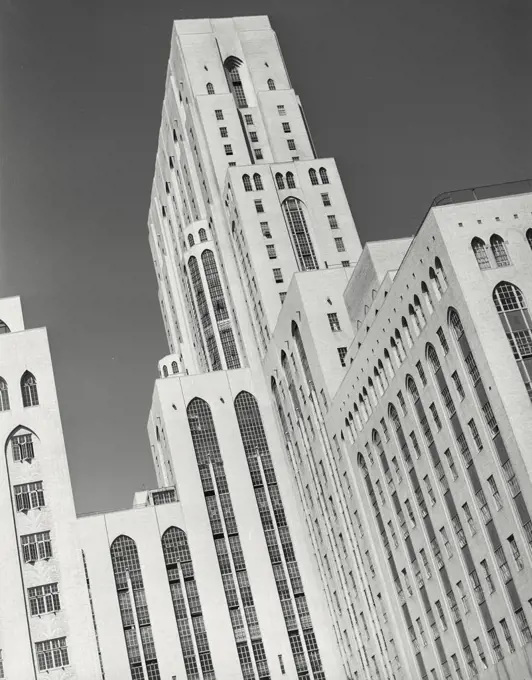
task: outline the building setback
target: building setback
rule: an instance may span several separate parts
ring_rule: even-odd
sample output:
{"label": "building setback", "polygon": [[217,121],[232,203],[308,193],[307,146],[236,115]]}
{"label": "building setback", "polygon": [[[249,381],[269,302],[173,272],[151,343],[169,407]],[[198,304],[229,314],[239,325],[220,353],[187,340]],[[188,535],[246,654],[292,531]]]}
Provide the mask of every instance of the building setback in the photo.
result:
{"label": "building setback", "polygon": [[528,449],[532,431],[532,324],[527,303],[532,297],[532,185],[526,182],[444,194],[434,201],[414,238],[360,243],[334,159],[317,158],[301,104],[293,89],[267,16],[174,22],[148,225],[169,354],[160,360],[148,421],[148,433],[158,489],[136,493],[131,509],[76,518],[45,329],[25,330],[19,298],[0,299],[0,426],[4,444],[0,500],[0,678],[70,680],[465,680],[526,679],[532,677],[532,492]]}

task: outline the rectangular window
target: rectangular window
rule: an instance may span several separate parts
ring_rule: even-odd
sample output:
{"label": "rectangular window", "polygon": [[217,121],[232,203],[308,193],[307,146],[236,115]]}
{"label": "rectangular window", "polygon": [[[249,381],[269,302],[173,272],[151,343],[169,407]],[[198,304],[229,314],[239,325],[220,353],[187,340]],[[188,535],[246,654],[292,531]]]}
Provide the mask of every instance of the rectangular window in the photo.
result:
{"label": "rectangular window", "polygon": [[476,598],[479,605],[481,605],[485,600],[484,593],[476,570],[474,568],[469,575],[472,587]]}
{"label": "rectangular window", "polygon": [[298,156],[293,156],[292,158],[292,162],[293,161],[295,162],[300,160],[300,157]]}
{"label": "rectangular window", "polygon": [[455,370],[451,376],[458,394],[462,401],[465,397],[465,393],[459,376],[457,372]]}
{"label": "rectangular window", "polygon": [[215,115],[217,120],[224,120],[224,118],[222,110],[215,110]]}
{"label": "rectangular window", "polygon": [[453,480],[456,480],[458,477],[458,475],[453,457],[449,449],[446,449],[444,452]]}
{"label": "rectangular window", "polygon": [[341,263],[342,267],[349,267],[350,265],[350,261],[348,260],[342,260]]}
{"label": "rectangular window", "polygon": [[279,295],[281,303],[283,303],[286,297],[287,292],[280,292]]}
{"label": "rectangular window", "polygon": [[443,330],[440,326],[437,330],[437,334],[441,345],[445,355],[448,354],[449,350],[449,346],[445,335]]}
{"label": "rectangular window", "polygon": [[414,431],[413,431],[409,434],[416,456],[416,458],[419,459],[421,455],[421,451],[416,435]]}
{"label": "rectangular window", "polygon": [[430,447],[433,443],[433,436],[426,416],[424,414],[420,420],[420,426],[422,430],[426,440],[428,446]]}
{"label": "rectangular window", "polygon": [[69,665],[69,660],[66,642],[66,637],[62,637],[35,643],[39,671],[45,671],[51,669],[63,667]]}
{"label": "rectangular window", "polygon": [[277,269],[273,269],[274,279],[276,283],[280,283],[283,282],[283,277],[282,272],[280,268],[275,268]]}
{"label": "rectangular window", "polygon": [[51,544],[50,531],[45,531],[21,536],[21,544],[23,557],[23,561],[27,563],[48,559],[52,557],[52,549]]}
{"label": "rectangular window", "polygon": [[34,459],[34,451],[32,437],[31,433],[26,435],[21,435],[12,437],[12,452],[14,461],[18,461],[22,462]]}
{"label": "rectangular window", "polygon": [[257,213],[264,213],[264,209],[263,204],[261,199],[256,199],[254,200],[255,208]]}
{"label": "rectangular window", "polygon": [[480,380],[480,374],[475,360],[471,352],[465,357],[465,362],[472,382],[475,387]]}
{"label": "rectangular window", "polygon": [[528,623],[526,616],[522,608],[516,610],[515,614],[519,630],[523,639],[524,643],[532,642],[532,635]]}
{"label": "rectangular window", "polygon": [[227,138],[228,136],[228,134],[227,127],[221,127],[220,130],[220,134],[222,138]]}
{"label": "rectangular window", "polygon": [[33,587],[28,589],[28,597],[31,615],[34,616],[40,615],[45,613],[56,612],[61,609],[57,582],[49,584]]}
{"label": "rectangular window", "polygon": [[268,245],[266,246],[269,259],[276,259],[277,257],[275,246],[275,245],[271,244],[273,245]]}
{"label": "rectangular window", "polygon": [[481,489],[474,495],[476,496],[477,504],[483,517],[485,523],[489,522],[492,518],[490,510],[483,490]]}
{"label": "rectangular window", "polygon": [[44,495],[42,481],[18,485],[14,486],[14,491],[17,510],[24,512],[34,508],[41,508],[45,506]]}
{"label": "rectangular window", "polygon": [[459,450],[463,457],[467,468],[471,465],[473,461],[471,453],[464,434],[463,435],[463,431],[457,438],[457,442]]}
{"label": "rectangular window", "polygon": [[328,313],[327,315],[330,327],[330,328],[333,332],[337,332],[341,330],[340,324],[338,318],[337,313]]}
{"label": "rectangular window", "polygon": [[471,419],[468,423],[470,429],[471,435],[476,445],[477,451],[481,451],[483,447],[482,441],[474,420],[475,419]]}
{"label": "rectangular window", "polygon": [[331,203],[330,198],[328,193],[322,193],[321,196],[323,205],[327,207],[327,206],[331,206]]}
{"label": "rectangular window", "polygon": [[260,225],[263,237],[268,239],[272,238],[272,236],[270,228],[268,222],[261,222]]}
{"label": "rectangular window", "polygon": [[501,497],[495,480],[493,476],[490,476],[487,480],[498,510],[502,509],[503,505]]}
{"label": "rectangular window", "polygon": [[278,114],[281,116],[285,116],[286,114],[285,106],[283,105],[277,105]]}
{"label": "rectangular window", "polygon": [[337,220],[335,215],[327,215],[328,219],[329,225],[331,229],[336,229],[340,228],[338,226]]}
{"label": "rectangular window", "polygon": [[401,408],[404,415],[406,415],[407,412],[406,405],[403,395],[401,391],[399,391],[397,395],[398,400]]}
{"label": "rectangular window", "polygon": [[490,403],[488,400],[482,407],[482,411],[485,419],[486,424],[493,438],[499,433],[499,428]]}
{"label": "rectangular window", "polygon": [[235,167],[236,166],[236,162],[229,162],[229,164],[227,164],[231,167]]}
{"label": "rectangular window", "polygon": [[345,357],[347,353],[347,348],[345,347],[339,347],[337,349],[341,364],[344,368],[346,366]]}
{"label": "rectangular window", "polygon": [[515,538],[513,534],[507,539],[510,546],[515,563],[518,571],[521,571],[524,567],[523,560],[521,556],[520,551]]}
{"label": "rectangular window", "polygon": [[251,114],[246,114],[244,115],[245,121],[245,123],[248,125],[253,125],[253,119]]}
{"label": "rectangular window", "polygon": [[262,160],[263,158],[263,154],[261,149],[257,148],[253,151],[255,151],[255,156],[256,160]]}
{"label": "rectangular window", "polygon": [[282,123],[283,131],[286,133],[290,133],[291,131],[290,125],[288,122],[284,122]]}
{"label": "rectangular window", "polygon": [[508,647],[511,654],[515,651],[515,647],[511,633],[510,629],[506,620],[504,618],[499,622]]}
{"label": "rectangular window", "polygon": [[287,141],[288,149],[292,151],[295,151],[296,149],[295,141],[292,139],[288,139]]}
{"label": "rectangular window", "polygon": [[340,252],[345,252],[345,247],[342,236],[334,238],[334,239],[337,251]]}
{"label": "rectangular window", "polygon": [[503,581],[506,585],[512,578],[511,572],[508,566],[503,547],[501,546],[494,551],[496,561],[503,578]]}
{"label": "rectangular window", "polygon": [[254,143],[257,143],[258,141],[258,137],[257,132],[253,131],[251,131],[250,134],[250,141]]}
{"label": "rectangular window", "polygon": [[464,513],[465,517],[472,536],[476,534],[476,528],[473,517],[471,511],[467,502],[462,505],[462,509]]}

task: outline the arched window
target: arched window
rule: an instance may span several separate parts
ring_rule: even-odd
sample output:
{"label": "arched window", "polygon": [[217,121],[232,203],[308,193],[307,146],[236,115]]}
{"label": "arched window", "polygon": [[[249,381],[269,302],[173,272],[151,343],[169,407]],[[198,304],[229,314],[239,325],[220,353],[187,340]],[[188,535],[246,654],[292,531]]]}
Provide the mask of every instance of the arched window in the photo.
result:
{"label": "arched window", "polygon": [[276,88],[275,84],[273,79],[269,78],[267,82],[269,90],[275,90]]}
{"label": "arched window", "polygon": [[441,365],[436,351],[432,344],[427,344],[426,355],[427,355],[427,359],[434,373],[436,373],[441,369]]}
{"label": "arched window", "polygon": [[23,403],[23,407],[27,407],[39,405],[39,401],[37,387],[37,382],[33,374],[27,371],[26,370],[21,379],[21,390]]}
{"label": "arched window", "polygon": [[532,229],[528,229],[526,233],[526,238],[529,246],[532,250]]}
{"label": "arched window", "polygon": [[431,315],[434,310],[434,308],[429,290],[425,282],[422,282],[421,287],[422,294],[424,298],[426,306],[429,311]]}
{"label": "arched window", "polygon": [[188,607],[193,616],[193,629],[197,647],[202,649],[199,658],[202,670],[207,678],[207,673],[212,669],[212,660],[204,624],[200,601],[194,574],[192,561],[187,536],[182,529],[172,526],[165,531],[161,540],[173,606],[188,680],[196,680],[199,676],[198,663],[192,642],[193,635],[187,615],[185,600],[188,600]]}
{"label": "arched window", "polygon": [[374,368],[374,376],[376,385],[379,392],[379,396],[382,396],[384,392],[384,386],[383,381],[381,375],[377,369],[378,368]]}
{"label": "arched window", "polygon": [[367,409],[363,398],[361,394],[359,394],[359,409],[362,416],[364,422],[367,422],[369,418]]}
{"label": "arched window", "polygon": [[253,188],[250,177],[247,173],[242,176],[243,185],[245,189],[246,192],[249,192],[253,190]]}
{"label": "arched window", "polygon": [[381,437],[376,429],[373,429],[372,434],[372,441],[376,451],[376,453],[379,457],[384,455],[384,449],[382,443]]}
{"label": "arched window", "polygon": [[[395,361],[398,366],[401,364],[401,360],[397,346],[395,341],[393,337],[390,340],[390,344],[392,352],[392,356],[393,356]],[[392,376],[393,374],[393,367],[392,369]]]}
{"label": "arched window", "polygon": [[452,329],[457,341],[461,338],[464,333],[464,329],[459,316],[455,309],[451,308],[449,312],[449,324]]}
{"label": "arched window", "polygon": [[283,175],[280,173],[276,173],[275,177],[276,183],[278,189],[281,190],[285,189],[285,185]]}
{"label": "arched window", "polygon": [[239,68],[243,63],[241,59],[234,56],[229,56],[224,63],[224,68],[226,72],[229,87],[235,99],[236,104],[238,108],[247,108],[247,102],[244,91],[239,70]]}
{"label": "arched window", "polygon": [[200,228],[199,233],[200,242],[204,242],[208,240],[207,239],[206,231],[204,228]]}
{"label": "arched window", "polygon": [[253,176],[254,184],[255,184],[255,188],[257,191],[262,190],[264,189],[261,176],[257,173],[256,172]]}
{"label": "arched window", "polygon": [[179,371],[178,365],[176,361],[172,361],[171,365],[172,369],[172,372],[175,374],[177,374]]}
{"label": "arched window", "polygon": [[189,247],[195,246],[194,245],[194,238],[192,234],[189,234],[188,237],[188,243]]}
{"label": "arched window", "polygon": [[421,328],[423,328],[426,324],[426,318],[419,298],[416,294],[414,297],[414,306],[416,318],[417,318]]}
{"label": "arched window", "polygon": [[351,444],[352,442],[353,444],[356,439],[357,435],[356,430],[353,414],[349,412],[347,421],[348,427],[348,433]]}
{"label": "arched window", "polygon": [[0,334],[3,334],[10,333],[10,329],[6,323],[2,320],[0,320]]}
{"label": "arched window", "polygon": [[[405,317],[402,317],[402,324],[403,332],[406,338],[407,343],[409,347],[412,347],[413,343],[412,336],[409,329],[407,321]],[[415,326],[415,321],[414,324]]]}
{"label": "arched window", "polygon": [[272,375],[271,380],[271,389],[277,409],[283,432],[288,439],[290,438],[290,433],[288,427],[286,418],[284,412],[279,392],[275,378]]}
{"label": "arched window", "polygon": [[360,452],[359,452],[357,456],[357,462],[358,466],[361,470],[364,477],[367,477],[368,473],[367,465],[366,464],[364,458]]}
{"label": "arched window", "polygon": [[[135,542],[129,536],[121,535],[112,542],[110,550],[112,565],[128,654],[130,666],[131,678],[144,678],[142,666],[145,662],[148,678],[160,678],[159,670],[146,598],[138,553]],[[138,642],[139,637],[142,642],[142,653]],[[132,613],[136,610],[136,618]]]}
{"label": "arched window", "polygon": [[499,235],[495,234],[490,237],[490,243],[493,256],[497,267],[503,267],[508,266],[511,264],[510,260],[504,240],[499,236]]}
{"label": "arched window", "polygon": [[387,368],[390,378],[393,378],[395,373],[394,370],[393,365],[391,361],[390,355],[387,349],[385,349],[384,352],[384,362]]}
{"label": "arched window", "polygon": [[168,377],[168,369],[166,365],[163,365],[163,375],[164,377]]}
{"label": "arched window", "polygon": [[446,290],[448,286],[448,280],[440,260],[437,256],[435,259],[435,265],[437,278],[440,280],[441,286],[443,290]]}
{"label": "arched window", "polygon": [[[230,319],[225,299],[223,287],[220,279],[214,253],[210,250],[205,250],[201,257],[216,321],[219,324]],[[240,368],[240,360],[234,336],[233,330],[230,325],[223,328],[219,328],[220,338],[224,355],[226,361],[227,369]]]}
{"label": "arched window", "polygon": [[7,382],[2,378],[0,378],[0,411],[6,411],[10,410],[10,406],[8,388]]}
{"label": "arched window", "polygon": [[221,370],[222,367],[216,339],[213,329],[211,316],[198,263],[196,257],[190,257],[188,261],[188,266],[199,315],[204,333],[212,371]]}
{"label": "arched window", "polygon": [[211,95],[215,94],[215,92],[213,84],[209,82],[206,86],[207,94]]}
{"label": "arched window", "polygon": [[283,349],[281,352],[281,365],[285,375],[288,385],[288,389],[291,396],[292,402],[295,410],[298,414],[301,410],[301,409],[297,392],[294,382],[292,373],[291,369],[286,352]]}
{"label": "arched window", "polygon": [[363,403],[365,404],[368,417],[371,415],[372,411],[372,405],[368,395],[368,392],[365,386],[362,391],[363,397]]}
{"label": "arched window", "polygon": [[286,176],[287,187],[291,189],[296,188],[296,186],[294,176],[292,172],[288,172],[287,171]]}
{"label": "arched window", "polygon": [[421,331],[421,327],[413,306],[410,304],[408,308],[409,315],[415,332],[418,337]]}
{"label": "arched window", "polygon": [[429,277],[437,298],[439,300],[441,299],[443,292],[443,288],[442,290],[441,284],[432,266],[429,270]]}
{"label": "arched window", "polygon": [[419,398],[419,393],[416,385],[414,379],[409,374],[406,379],[406,386],[412,398],[414,404],[418,402],[420,397]]}
{"label": "arched window", "polygon": [[288,227],[294,249],[298,262],[301,271],[318,269],[318,263],[308,229],[302,202],[298,199],[291,197],[283,201],[283,210]]}
{"label": "arched window", "polygon": [[471,245],[472,249],[479,267],[482,270],[491,268],[491,266],[486,246],[483,240],[477,237],[472,239]]}
{"label": "arched window", "polygon": [[308,359],[298,326],[296,322],[292,320],[291,329],[291,333],[296,345],[297,352],[299,357],[308,386],[312,389],[314,385]]}
{"label": "arched window", "polygon": [[[388,377],[383,363],[379,358],[378,363],[378,372],[384,391],[388,386],[389,382]],[[386,349],[384,352],[385,360],[389,359],[389,355]]]}
{"label": "arched window", "polygon": [[402,340],[401,336],[398,330],[396,328],[395,333],[395,338],[400,359],[402,361],[406,358],[406,354]]}
{"label": "arched window", "polygon": [[519,288],[508,282],[502,281],[494,288],[493,299],[514,356],[517,362],[529,396],[532,400],[532,320],[524,296]]}
{"label": "arched window", "polygon": [[319,173],[322,184],[329,184],[328,174],[326,169],[322,166],[319,170]]}
{"label": "arched window", "polygon": [[316,170],[312,168],[308,170],[310,179],[312,185],[318,185],[319,183],[317,175]]}
{"label": "arched window", "polygon": [[363,425],[358,406],[355,404],[353,404],[354,414],[354,418],[357,429],[361,432]]}
{"label": "arched window", "polygon": [[371,398],[371,403],[372,401],[373,405],[377,405],[378,401],[376,393],[373,382],[371,378],[368,379],[368,384],[369,394]]}

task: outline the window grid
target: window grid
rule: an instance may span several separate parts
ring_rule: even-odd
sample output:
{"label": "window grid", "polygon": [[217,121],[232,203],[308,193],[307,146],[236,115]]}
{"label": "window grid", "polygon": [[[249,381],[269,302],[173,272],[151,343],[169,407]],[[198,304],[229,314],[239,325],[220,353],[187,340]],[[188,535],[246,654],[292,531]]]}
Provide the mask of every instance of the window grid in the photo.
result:
{"label": "window grid", "polygon": [[61,637],[44,641],[38,642],[35,645],[37,655],[37,659],[39,671],[44,671],[69,665],[69,659],[66,641],[66,637]]}
{"label": "window grid", "polygon": [[61,608],[58,587],[58,583],[53,583],[44,585],[28,588],[28,599],[30,607],[30,611],[32,616],[40,615],[45,613],[58,612]]}

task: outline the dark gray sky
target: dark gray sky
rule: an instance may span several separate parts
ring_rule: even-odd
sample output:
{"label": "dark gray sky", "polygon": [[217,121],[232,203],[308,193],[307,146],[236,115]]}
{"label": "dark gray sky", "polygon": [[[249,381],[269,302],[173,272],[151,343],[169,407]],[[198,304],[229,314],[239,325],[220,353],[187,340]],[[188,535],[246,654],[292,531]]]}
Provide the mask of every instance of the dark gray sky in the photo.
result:
{"label": "dark gray sky", "polygon": [[532,5],[528,0],[445,0],[438,2],[423,0],[181,0],[0,0],[0,296],[21,295],[28,327],[48,326],[72,479],[78,512],[128,507],[135,489],[155,484],[145,427],[158,358],[166,353],[146,225],[172,19],[267,14],[277,32],[293,85],[303,102],[319,155],[336,157],[362,241],[413,234],[435,194],[452,189],[532,177],[532,90],[530,84]]}

